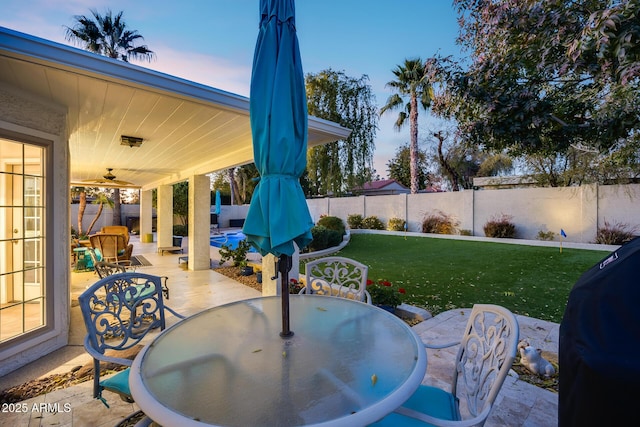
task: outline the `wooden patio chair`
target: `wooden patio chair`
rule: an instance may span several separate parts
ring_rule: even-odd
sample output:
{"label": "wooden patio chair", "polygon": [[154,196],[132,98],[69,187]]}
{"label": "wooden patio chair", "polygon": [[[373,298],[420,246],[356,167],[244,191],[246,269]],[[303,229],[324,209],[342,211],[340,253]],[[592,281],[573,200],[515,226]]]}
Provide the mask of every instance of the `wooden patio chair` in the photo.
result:
{"label": "wooden patio chair", "polygon": [[90,241],[93,249],[99,251],[101,261],[110,262],[118,264],[130,265],[131,261],[131,257],[134,245],[126,243],[124,234],[114,234],[98,233],[89,236]]}

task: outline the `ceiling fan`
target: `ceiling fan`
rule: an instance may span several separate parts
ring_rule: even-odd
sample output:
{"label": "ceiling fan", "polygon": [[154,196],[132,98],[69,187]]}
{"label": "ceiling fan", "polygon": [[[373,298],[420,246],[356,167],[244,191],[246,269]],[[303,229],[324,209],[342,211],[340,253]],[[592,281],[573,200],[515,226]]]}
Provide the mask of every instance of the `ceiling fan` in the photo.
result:
{"label": "ceiling fan", "polygon": [[89,182],[98,184],[121,185],[126,186],[135,185],[132,183],[127,181],[117,180],[115,175],[112,172],[114,168],[107,168],[107,173],[101,178],[94,179],[84,180],[84,182]]}

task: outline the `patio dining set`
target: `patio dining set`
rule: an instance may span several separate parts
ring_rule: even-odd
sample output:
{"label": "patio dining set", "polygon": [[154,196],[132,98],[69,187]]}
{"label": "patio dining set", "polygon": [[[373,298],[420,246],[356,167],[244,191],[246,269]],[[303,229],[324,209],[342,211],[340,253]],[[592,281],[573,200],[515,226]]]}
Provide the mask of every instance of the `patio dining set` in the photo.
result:
{"label": "patio dining set", "polygon": [[[360,425],[439,425],[437,421],[474,420],[479,426],[486,420],[515,357],[519,331],[517,320],[507,309],[492,305],[474,305],[464,334],[458,342],[425,344],[403,320],[372,304],[366,290],[367,267],[348,258],[329,257],[316,260],[306,268],[305,285],[299,295],[291,295],[291,335],[279,334],[280,296],[252,298],[206,309],[186,318],[168,306],[160,277],[137,272],[117,270],[99,280],[81,294],[79,302],[87,332],[84,345],[94,360],[94,396],[106,403],[116,395],[127,401],[134,401],[141,410],[122,422],[130,426],[133,418],[138,425],[187,426],[280,425],[284,426],[313,425],[351,426]],[[453,380],[449,390],[423,385],[428,362],[425,348],[439,348],[458,344],[458,369],[452,366]],[[106,361],[127,365],[127,370],[100,377],[101,363]],[[133,360],[119,358],[116,353],[143,344],[143,348]],[[182,320],[165,329],[166,319],[170,314]],[[151,338],[148,334],[153,331],[162,331]]]}

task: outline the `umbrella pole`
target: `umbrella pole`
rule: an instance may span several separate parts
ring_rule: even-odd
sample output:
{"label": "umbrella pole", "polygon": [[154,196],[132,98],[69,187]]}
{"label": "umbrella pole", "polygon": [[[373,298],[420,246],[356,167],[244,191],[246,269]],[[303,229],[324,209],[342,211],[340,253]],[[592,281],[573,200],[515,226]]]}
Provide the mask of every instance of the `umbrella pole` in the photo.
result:
{"label": "umbrella pole", "polygon": [[294,333],[290,329],[289,295],[289,272],[292,266],[292,256],[282,254],[279,258],[278,267],[281,277],[281,290],[282,312],[282,331],[280,334],[281,337],[286,338],[291,337]]}

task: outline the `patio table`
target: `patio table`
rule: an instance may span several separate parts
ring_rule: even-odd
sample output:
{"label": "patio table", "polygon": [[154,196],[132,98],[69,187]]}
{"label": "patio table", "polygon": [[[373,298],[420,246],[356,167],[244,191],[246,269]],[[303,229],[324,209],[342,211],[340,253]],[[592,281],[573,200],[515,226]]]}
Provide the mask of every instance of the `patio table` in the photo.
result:
{"label": "patio table", "polygon": [[426,372],[426,352],[419,338],[404,321],[377,307],[348,299],[313,295],[290,295],[291,329],[294,335],[285,339],[279,336],[281,328],[281,302],[279,296],[250,299],[211,308],[179,322],[162,333],[134,359],[130,375],[130,388],[135,401],[150,418],[164,426],[285,426],[308,425],[355,426],[368,424],[381,418],[399,406],[417,389]]}

